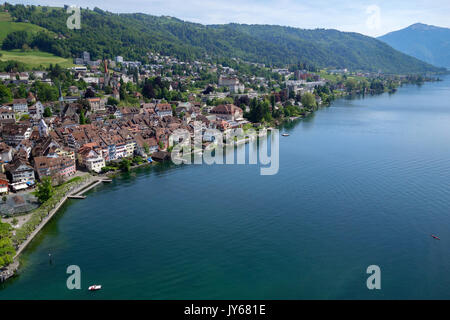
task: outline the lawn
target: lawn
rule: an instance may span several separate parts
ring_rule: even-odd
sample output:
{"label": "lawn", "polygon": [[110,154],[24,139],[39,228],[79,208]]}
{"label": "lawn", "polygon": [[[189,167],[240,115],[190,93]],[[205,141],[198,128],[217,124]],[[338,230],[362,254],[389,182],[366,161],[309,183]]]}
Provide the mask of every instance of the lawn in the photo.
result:
{"label": "lawn", "polygon": [[0,22],[5,21],[11,21],[11,17],[9,13],[4,12],[0,12]]}
{"label": "lawn", "polygon": [[53,55],[53,54],[35,50],[29,51],[14,50],[8,51],[0,50],[1,55],[0,60],[4,61],[11,60],[15,60],[21,62],[25,64],[30,68],[37,68],[41,66],[47,67],[51,64],[59,64],[63,67],[67,68],[73,66],[72,59],[68,59],[60,57]]}

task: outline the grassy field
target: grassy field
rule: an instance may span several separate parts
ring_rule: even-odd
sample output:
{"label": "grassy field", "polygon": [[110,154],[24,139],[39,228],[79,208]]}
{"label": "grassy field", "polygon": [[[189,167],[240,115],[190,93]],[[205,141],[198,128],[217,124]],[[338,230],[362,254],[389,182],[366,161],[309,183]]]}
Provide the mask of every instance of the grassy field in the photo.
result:
{"label": "grassy field", "polygon": [[0,12],[0,22],[5,21],[11,21],[11,17],[9,13],[4,12]]}
{"label": "grassy field", "polygon": [[[63,67],[73,67],[72,60],[56,56],[52,54],[36,50],[29,51],[13,50],[8,51],[0,50],[1,55],[0,57],[0,61],[15,60],[26,64],[29,69],[38,68],[42,66],[47,67],[51,64],[59,64]],[[9,33],[16,31],[26,31],[31,33],[35,33],[43,31],[50,32],[47,30],[39,26],[29,23],[17,22],[13,22],[9,13],[0,12],[0,45]]]}
{"label": "grassy field", "polygon": [[3,41],[9,33],[16,31],[26,31],[32,33],[36,33],[41,31],[45,31],[50,32],[45,29],[39,26],[30,23],[18,22],[12,22],[9,13],[0,12],[0,43],[4,42]]}
{"label": "grassy field", "polygon": [[73,66],[72,59],[68,59],[56,56],[50,53],[39,51],[34,51],[23,52],[20,50],[14,50],[8,51],[0,50],[1,55],[0,60],[4,61],[11,60],[15,60],[21,62],[25,64],[30,68],[37,68],[41,66],[47,67],[51,64],[59,64],[63,67],[67,68]]}

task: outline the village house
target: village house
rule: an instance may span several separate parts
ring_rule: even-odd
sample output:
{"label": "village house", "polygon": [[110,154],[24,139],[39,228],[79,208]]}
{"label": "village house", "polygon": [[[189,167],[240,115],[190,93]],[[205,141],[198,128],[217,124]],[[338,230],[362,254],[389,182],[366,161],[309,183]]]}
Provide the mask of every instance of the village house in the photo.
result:
{"label": "village house", "polygon": [[121,114],[121,118],[125,118],[130,119],[134,117],[134,116],[139,114],[140,113],[140,109],[133,107],[122,107],[124,108],[119,108],[120,114]]}
{"label": "village house", "polygon": [[9,190],[9,182],[5,174],[1,173],[0,174],[0,194],[8,194]]}
{"label": "village house", "polygon": [[42,79],[46,76],[47,72],[45,71],[33,71],[32,73],[36,79]]}
{"label": "village house", "polygon": [[79,149],[77,155],[80,165],[85,167],[90,171],[96,172],[98,173],[102,171],[102,168],[106,166],[106,164],[104,158],[92,148],[88,146],[83,146],[83,147]]}
{"label": "village house", "polygon": [[100,111],[104,111],[106,110],[105,105],[105,101],[98,97],[94,97],[96,98],[88,98],[87,100],[89,104],[90,108],[93,113]]}
{"label": "village house", "polygon": [[13,109],[14,112],[23,113],[28,113],[28,108],[27,99],[14,99],[12,103]]}
{"label": "village house", "polygon": [[61,177],[66,178],[75,174],[76,173],[75,160],[68,157],[36,157],[34,160],[34,167],[37,173],[40,180],[46,176],[57,177]]}
{"label": "village house", "polygon": [[0,80],[4,81],[11,80],[11,77],[9,73],[0,73]]}
{"label": "village house", "polygon": [[228,104],[224,105],[219,105],[210,110],[210,114],[215,115],[218,119],[229,120],[242,120],[243,118],[243,110],[240,108],[232,104]]}
{"label": "village house", "polygon": [[30,158],[29,157],[33,146],[32,141],[31,141],[28,139],[24,139],[15,147],[16,151],[19,152],[22,150],[26,153],[26,159]]}
{"label": "village house", "polygon": [[15,120],[15,115],[14,111],[10,108],[6,107],[0,107],[0,123],[15,123],[16,119]]}
{"label": "village house", "polygon": [[79,94],[79,90],[77,86],[70,86],[68,89],[69,94],[74,95],[75,95]]}
{"label": "village house", "polygon": [[12,183],[34,183],[35,179],[34,168],[30,165],[28,161],[20,158],[15,158],[12,162],[5,167],[6,171],[9,176]]}
{"label": "village house", "polygon": [[235,77],[230,77],[220,76],[218,82],[219,88],[223,87],[227,87],[231,93],[235,93],[244,92],[245,88],[243,84],[240,84],[239,78]]}
{"label": "village house", "polygon": [[39,101],[36,102],[36,103],[28,108],[28,111],[31,117],[38,120],[42,118],[43,118],[43,116],[45,108],[43,104]]}
{"label": "village house", "polygon": [[4,124],[3,126],[2,133],[3,139],[7,144],[15,146],[19,144],[21,141],[29,139],[29,138],[31,134],[32,130],[31,126],[27,125],[19,124]]}
{"label": "village house", "polygon": [[166,103],[160,103],[156,105],[155,110],[156,114],[161,118],[162,118],[166,116],[172,116],[172,108],[170,104]]}
{"label": "village house", "polygon": [[12,160],[13,156],[13,148],[7,145],[6,143],[2,142],[0,144],[0,161],[5,162],[9,162]]}
{"label": "village house", "polygon": [[29,104],[32,104],[36,102],[36,98],[30,90],[28,93],[27,99],[27,103]]}

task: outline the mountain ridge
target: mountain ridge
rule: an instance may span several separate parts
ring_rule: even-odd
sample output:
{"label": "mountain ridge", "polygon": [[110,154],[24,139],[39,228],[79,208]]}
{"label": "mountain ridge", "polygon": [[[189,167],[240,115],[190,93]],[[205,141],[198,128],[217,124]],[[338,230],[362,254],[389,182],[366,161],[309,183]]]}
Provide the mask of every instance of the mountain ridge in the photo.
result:
{"label": "mountain ridge", "polygon": [[261,63],[273,66],[282,66],[302,63],[316,67],[346,68],[357,71],[363,71],[406,74],[415,73],[438,72],[440,69],[410,56],[402,54],[379,40],[356,33],[349,33],[331,29],[315,29],[311,30],[271,25],[246,25],[240,24],[206,25],[188,22],[174,17],[159,17],[141,13],[115,14],[96,8],[92,10],[81,9],[82,30],[69,30],[66,26],[67,15],[64,8],[37,7],[18,5],[5,5],[4,8],[8,10],[16,22],[27,21],[60,35],[58,39],[43,36],[32,44],[40,49],[65,57],[77,57],[84,51],[90,51],[93,58],[111,58],[120,54],[128,59],[142,59],[148,51],[156,51],[166,55],[173,55],[185,60],[193,60],[207,56],[222,60],[237,58],[247,61]]}
{"label": "mountain ridge", "polygon": [[448,28],[420,23],[415,23],[405,28],[388,33],[378,38],[379,40],[383,41],[395,49],[404,53],[415,57],[421,60],[434,65],[450,69],[450,29]]}

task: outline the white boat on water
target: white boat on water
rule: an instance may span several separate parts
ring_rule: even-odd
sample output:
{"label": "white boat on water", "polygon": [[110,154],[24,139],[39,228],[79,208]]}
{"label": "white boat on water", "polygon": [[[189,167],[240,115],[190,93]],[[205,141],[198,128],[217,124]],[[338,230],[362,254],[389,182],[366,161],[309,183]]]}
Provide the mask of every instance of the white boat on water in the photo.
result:
{"label": "white boat on water", "polygon": [[103,287],[100,285],[93,285],[88,288],[89,290],[90,291],[94,291],[99,290]]}
{"label": "white boat on water", "polygon": [[290,135],[286,133],[284,133],[283,132],[282,136],[286,137]]}

